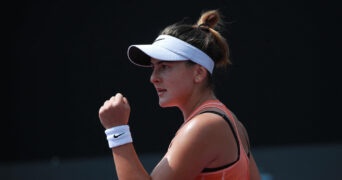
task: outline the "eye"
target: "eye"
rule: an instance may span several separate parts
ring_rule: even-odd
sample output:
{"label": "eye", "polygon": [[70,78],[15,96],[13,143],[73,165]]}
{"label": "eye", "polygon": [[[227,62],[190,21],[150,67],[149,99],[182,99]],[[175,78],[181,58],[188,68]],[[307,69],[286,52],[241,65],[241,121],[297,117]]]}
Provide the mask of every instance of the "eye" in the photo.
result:
{"label": "eye", "polygon": [[173,65],[169,62],[162,62],[160,65],[161,68],[164,69],[168,69],[173,66],[170,65]]}
{"label": "eye", "polygon": [[161,67],[162,69],[166,69],[169,68],[169,65],[165,64],[162,64]]}
{"label": "eye", "polygon": [[160,61],[160,62],[152,64],[151,69],[154,70],[159,70],[157,71],[165,70],[169,69],[171,66],[171,64],[167,62]]}

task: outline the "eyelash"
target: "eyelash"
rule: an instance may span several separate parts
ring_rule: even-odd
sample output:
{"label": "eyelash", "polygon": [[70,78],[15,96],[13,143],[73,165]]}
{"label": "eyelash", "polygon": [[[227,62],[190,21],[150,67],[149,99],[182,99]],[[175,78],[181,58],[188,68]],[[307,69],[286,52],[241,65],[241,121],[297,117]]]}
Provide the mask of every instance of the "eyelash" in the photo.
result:
{"label": "eyelash", "polygon": [[163,64],[161,66],[162,69],[168,68],[170,66]]}

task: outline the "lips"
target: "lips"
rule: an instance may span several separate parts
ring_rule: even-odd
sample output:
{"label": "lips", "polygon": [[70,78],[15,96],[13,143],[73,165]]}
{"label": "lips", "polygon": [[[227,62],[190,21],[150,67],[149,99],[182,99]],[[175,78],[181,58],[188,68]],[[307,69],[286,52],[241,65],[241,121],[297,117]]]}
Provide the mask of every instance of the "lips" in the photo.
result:
{"label": "lips", "polygon": [[159,96],[163,95],[167,90],[162,88],[156,88],[156,90]]}

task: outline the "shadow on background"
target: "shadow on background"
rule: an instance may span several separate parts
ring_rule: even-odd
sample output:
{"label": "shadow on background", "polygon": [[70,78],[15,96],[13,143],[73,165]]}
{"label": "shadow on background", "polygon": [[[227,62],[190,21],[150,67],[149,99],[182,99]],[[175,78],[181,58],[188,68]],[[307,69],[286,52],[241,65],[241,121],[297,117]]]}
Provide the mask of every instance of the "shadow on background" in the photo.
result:
{"label": "shadow on background", "polygon": [[[335,180],[339,180],[342,178],[341,169],[339,165],[342,160],[342,144],[319,144],[315,145],[301,146],[265,147],[255,148],[253,152],[262,174],[262,180],[320,180],[324,179]],[[113,161],[111,156],[103,156],[105,157],[74,159],[60,159],[57,157],[53,158],[49,161],[41,161],[25,163],[14,163],[10,165],[6,165],[0,164],[0,179],[5,180],[40,180],[44,179],[55,180],[73,180],[77,179],[88,180],[110,180],[117,179],[114,166]],[[142,162],[148,171],[150,172],[163,155],[155,153],[153,154],[142,154],[141,157]]]}

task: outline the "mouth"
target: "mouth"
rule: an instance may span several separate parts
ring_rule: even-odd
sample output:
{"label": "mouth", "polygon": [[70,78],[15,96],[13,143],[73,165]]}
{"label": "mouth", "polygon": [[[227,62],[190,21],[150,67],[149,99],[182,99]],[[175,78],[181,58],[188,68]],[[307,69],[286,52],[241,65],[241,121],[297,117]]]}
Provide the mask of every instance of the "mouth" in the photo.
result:
{"label": "mouth", "polygon": [[160,96],[164,94],[167,90],[162,88],[156,88],[156,89],[158,96]]}

